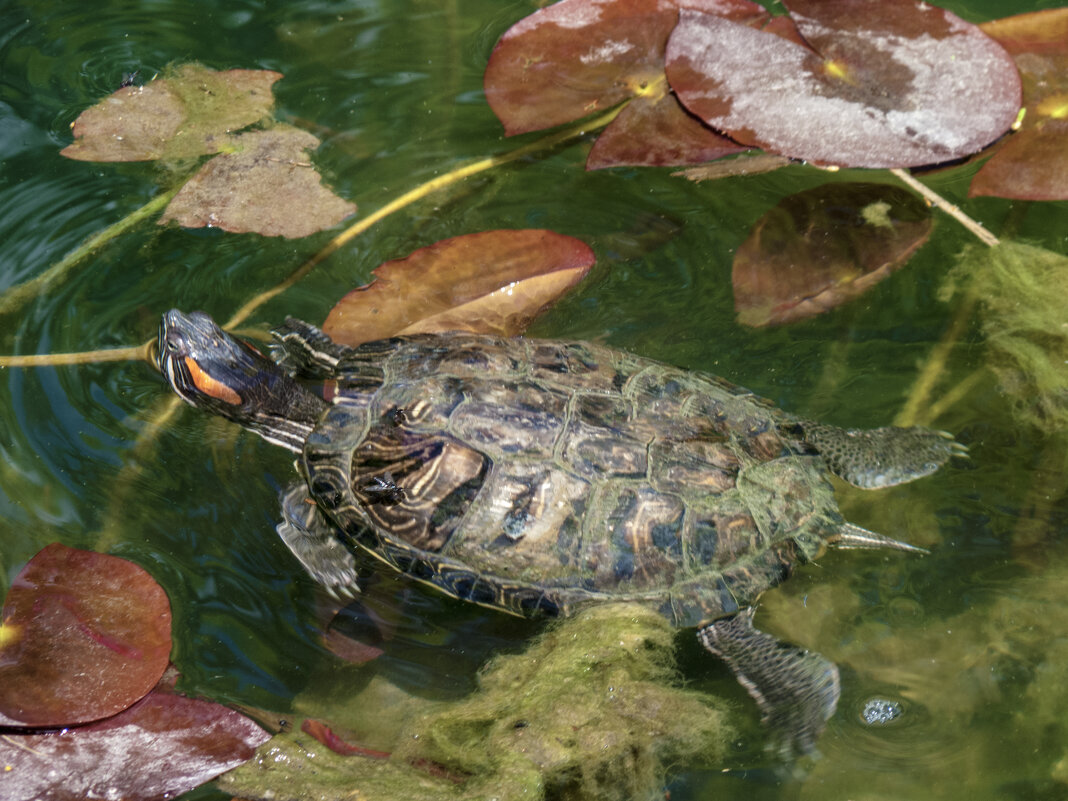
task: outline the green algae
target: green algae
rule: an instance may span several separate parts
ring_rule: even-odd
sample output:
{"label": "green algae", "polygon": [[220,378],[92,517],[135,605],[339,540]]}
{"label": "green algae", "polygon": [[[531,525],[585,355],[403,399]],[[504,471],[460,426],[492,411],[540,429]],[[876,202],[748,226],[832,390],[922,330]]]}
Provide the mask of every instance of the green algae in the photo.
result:
{"label": "green algae", "polygon": [[[460,701],[392,703],[381,711],[382,716],[405,717],[388,761],[339,756],[299,731],[278,735],[258,750],[256,758],[219,781],[225,791],[247,798],[298,799],[467,799],[633,799],[655,792],[673,765],[713,765],[721,760],[734,735],[722,702],[712,696],[680,687],[674,659],[675,629],[658,614],[638,606],[620,604],[595,607],[552,627],[522,653],[496,657],[481,671],[478,690]],[[357,699],[343,699],[355,706],[368,706]],[[379,688],[373,694],[389,699]]]}
{"label": "green algae", "polygon": [[1012,401],[1015,414],[1019,421],[1048,433],[1068,431],[1068,321],[1065,314],[1065,299],[1068,295],[1068,257],[1041,248],[1013,242],[1004,242],[993,248],[973,246],[964,251],[942,290],[944,300],[963,288],[980,303],[982,327],[989,356],[989,365],[999,379],[1002,388]]}

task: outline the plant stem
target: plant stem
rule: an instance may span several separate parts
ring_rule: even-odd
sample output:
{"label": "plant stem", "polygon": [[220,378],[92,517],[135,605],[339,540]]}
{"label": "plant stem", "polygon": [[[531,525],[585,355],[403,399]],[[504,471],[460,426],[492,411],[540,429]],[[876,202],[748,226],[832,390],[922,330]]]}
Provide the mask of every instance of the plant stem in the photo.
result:
{"label": "plant stem", "polygon": [[0,298],[0,316],[12,313],[34,298],[47,291],[53,283],[62,278],[73,268],[105,244],[149,217],[161,211],[178,191],[180,186],[153,197],[149,202],[112,225],[92,236],[58,262],[36,277],[25,282],[9,288]]}
{"label": "plant stem", "polygon": [[417,201],[439,190],[450,186],[478,173],[512,162],[538,151],[548,149],[566,141],[603,127],[610,123],[622,109],[622,105],[600,116],[542,138],[504,154],[470,162],[422,184],[396,198],[366,217],[362,218],[333,239],[322,249],[300,266],[294,273],[274,287],[255,296],[235,312],[223,327],[229,329],[242,323],[261,306],[291,287],[303,278],[316,266],[350,241],[364,232],[381,220]]}
{"label": "plant stem", "polygon": [[0,368],[11,367],[25,367],[56,366],[131,360],[140,360],[149,361],[149,342],[141,345],[123,348],[104,349],[82,352],[33,354],[23,355],[0,356]]}
{"label": "plant stem", "polygon": [[985,244],[990,247],[994,247],[999,244],[999,240],[980,224],[968,216],[957,206],[953,204],[913,177],[907,170],[896,168],[889,171],[897,178],[922,196],[934,207],[938,208],[956,220]]}
{"label": "plant stem", "polygon": [[[927,403],[930,395],[940,378],[950,354],[963,334],[978,300],[974,292],[968,291],[959,306],[950,328],[940,342],[933,348],[912,388],[904,406],[895,419],[895,425],[904,426],[916,425],[920,418],[920,411]],[[956,206],[913,177],[906,169],[891,169],[892,174],[927,200],[933,207],[938,208],[955,219],[989,248],[1000,245],[1000,240]],[[926,422],[931,422],[963,395],[951,391],[949,396],[933,406],[924,417]],[[968,387],[978,378],[974,373],[957,387]]]}

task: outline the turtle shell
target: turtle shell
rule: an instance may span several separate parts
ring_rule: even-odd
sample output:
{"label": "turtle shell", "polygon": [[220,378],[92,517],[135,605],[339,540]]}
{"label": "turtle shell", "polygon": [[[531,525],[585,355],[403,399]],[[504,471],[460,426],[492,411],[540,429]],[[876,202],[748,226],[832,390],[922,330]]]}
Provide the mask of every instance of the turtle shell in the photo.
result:
{"label": "turtle shell", "polygon": [[336,368],[337,394],[304,446],[303,470],[317,503],[352,542],[381,560],[458,598],[525,614],[539,610],[563,614],[582,604],[610,600],[638,601],[653,606],[679,626],[692,626],[736,611],[788,576],[793,566],[816,556],[842,523],[823,462],[781,433],[789,419],[767,401],[718,377],[676,368],[597,345],[456,333],[396,338],[345,351]]}

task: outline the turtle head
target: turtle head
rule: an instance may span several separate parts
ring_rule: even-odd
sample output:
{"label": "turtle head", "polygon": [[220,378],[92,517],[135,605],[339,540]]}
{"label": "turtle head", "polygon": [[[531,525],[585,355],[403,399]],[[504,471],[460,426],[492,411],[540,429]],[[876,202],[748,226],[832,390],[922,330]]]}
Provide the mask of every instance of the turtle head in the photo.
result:
{"label": "turtle head", "polygon": [[256,432],[269,441],[298,452],[325,406],[325,402],[284,372],[281,367],[247,343],[223,331],[210,316],[202,312],[184,313],[175,309],[164,314],[161,321],[157,346],[157,366],[177,395],[191,405],[222,416]]}

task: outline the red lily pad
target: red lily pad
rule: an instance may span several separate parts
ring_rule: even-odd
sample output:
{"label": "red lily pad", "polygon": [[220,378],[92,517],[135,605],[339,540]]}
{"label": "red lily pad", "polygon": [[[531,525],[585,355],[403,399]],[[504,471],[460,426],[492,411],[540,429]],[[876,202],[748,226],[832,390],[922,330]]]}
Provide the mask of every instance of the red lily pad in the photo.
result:
{"label": "red lily pad", "polygon": [[[745,149],[690,119],[667,88],[663,67],[666,41],[678,17],[678,5],[668,0],[562,0],[519,21],[500,38],[488,62],[484,80],[486,99],[510,135],[546,128],[583,118],[629,99],[629,105],[601,136],[587,166],[591,169],[628,164],[661,166],[698,163]],[[690,0],[689,4],[741,20],[766,19],[766,11],[747,0]]]}
{"label": "red lily pad", "polygon": [[590,170],[619,166],[676,166],[700,164],[749,149],[711,131],[684,110],[672,94],[665,94],[656,99],[644,98],[630,102],[599,136],[590,151],[586,166]]}
{"label": "red lily pad", "polygon": [[273,105],[272,85],[283,76],[278,72],[260,70],[232,70],[217,72],[196,64],[186,64],[176,69],[173,75],[139,86],[124,87],[80,114],[71,127],[76,140],[60,154],[75,160],[119,162],[189,158],[217,151],[227,143],[227,133],[248,126],[268,115]]}
{"label": "red lily pad", "polygon": [[384,263],[374,270],[375,281],[348,293],[330,312],[322,329],[338,343],[354,345],[399,334],[460,330],[511,336],[523,331],[532,319],[566,293],[585,276],[596,259],[590,247],[578,239],[546,230],[496,230],[447,239],[416,251],[405,258]]}
{"label": "red lily pad", "polygon": [[759,220],[735,255],[732,277],[739,323],[752,326],[775,325],[812,317],[861,294],[899,268],[928,237],[932,226],[929,210],[922,200],[902,188],[880,184],[838,184],[828,184],[787,197]]}
{"label": "red lily pad", "polygon": [[969,191],[970,196],[987,195],[1026,200],[1068,200],[1068,8],[1057,8],[1005,18],[983,24],[981,28],[1000,43],[1013,57],[1022,77],[1025,114],[1020,128],[975,175]]}
{"label": "red lily pad", "polygon": [[333,226],[356,211],[356,205],[339,197],[322,185],[320,176],[305,153],[318,147],[319,141],[314,135],[290,126],[278,125],[268,130],[247,132],[231,139],[232,152],[224,153],[210,160],[188,181],[171,201],[160,220],[160,225],[172,220],[187,228],[216,227],[232,232],[299,238]]}
{"label": "red lily pad", "polygon": [[795,158],[836,165],[885,168],[914,166],[943,162],[975,153],[1004,133],[1014,121],[1020,102],[1020,79],[1008,53],[982,31],[945,10],[911,0],[884,0],[878,3],[855,0],[791,0],[786,3],[806,44],[709,14],[684,8],[667,46],[666,69],[670,85],[686,108],[706,123],[741,142]]}
{"label": "red lily pad", "polygon": [[17,575],[5,601],[0,640],[0,725],[44,727],[69,726],[114,715],[148,694],[166,670],[171,646],[171,615],[168,597],[154,579],[139,566],[118,557],[70,548],[57,543],[45,547]]}
{"label": "red lily pad", "polygon": [[110,718],[87,726],[51,733],[6,735],[0,738],[0,796],[7,801],[82,801],[89,798],[119,798],[129,801],[174,798],[249,760],[255,749],[269,738],[269,734],[243,715],[217,704],[154,691],[130,708]]}

